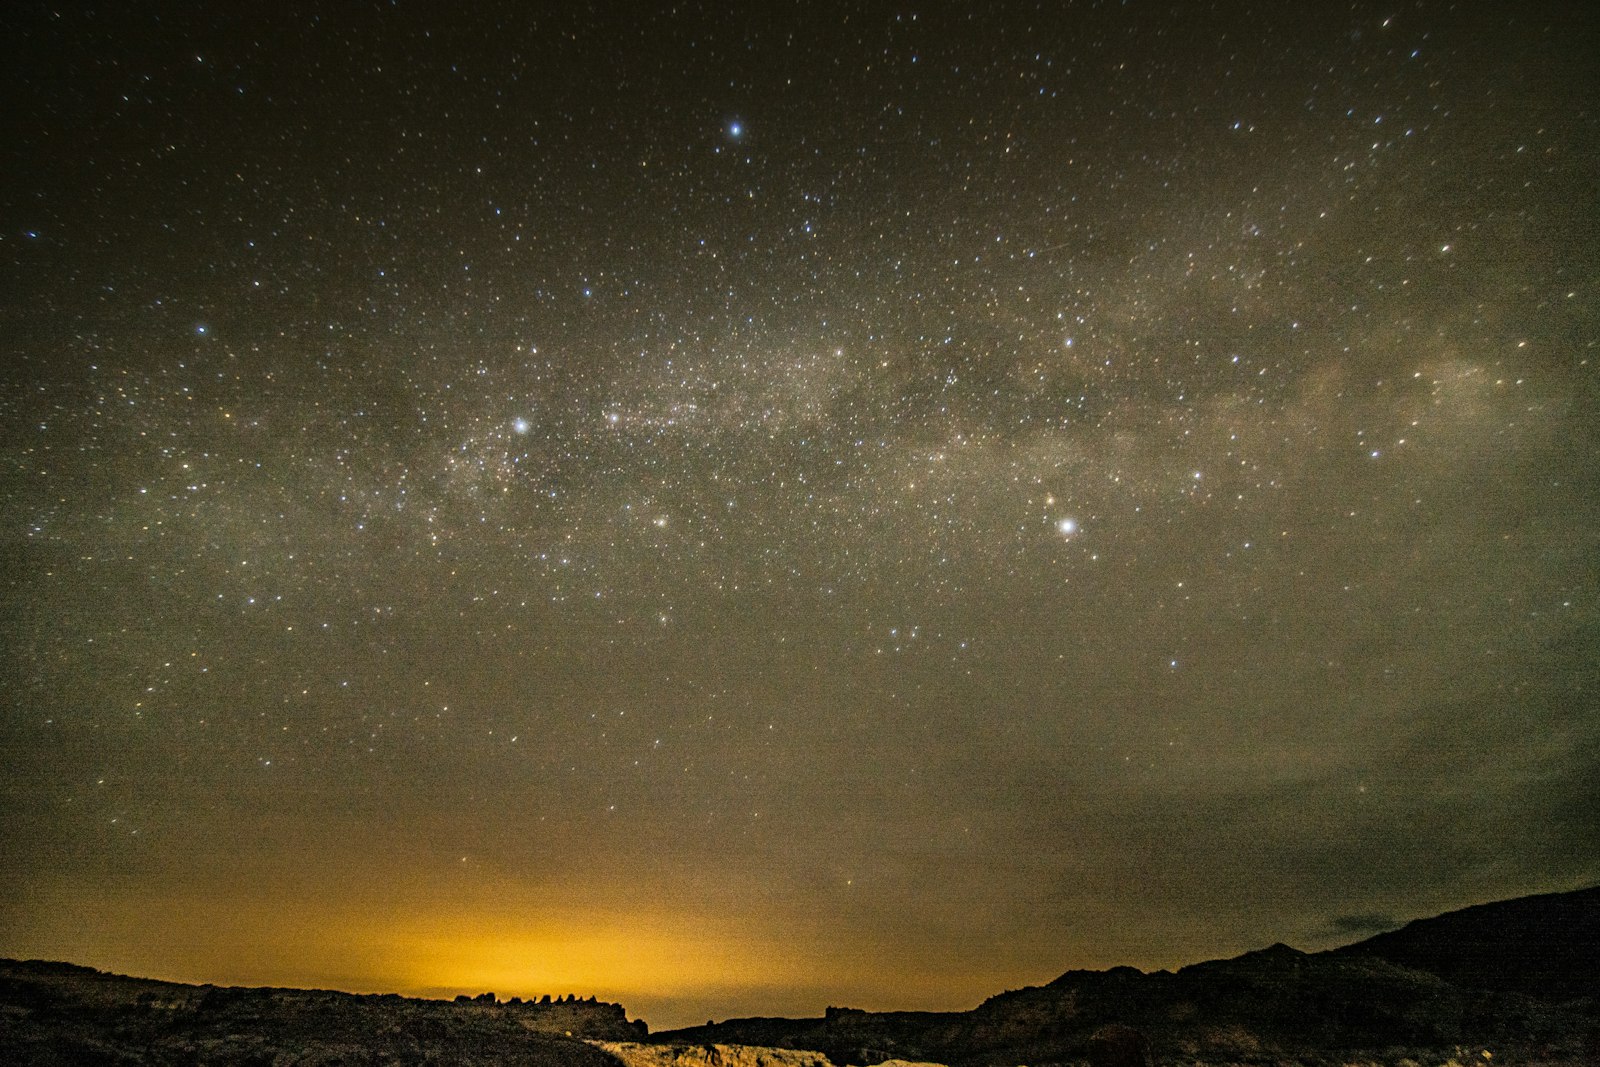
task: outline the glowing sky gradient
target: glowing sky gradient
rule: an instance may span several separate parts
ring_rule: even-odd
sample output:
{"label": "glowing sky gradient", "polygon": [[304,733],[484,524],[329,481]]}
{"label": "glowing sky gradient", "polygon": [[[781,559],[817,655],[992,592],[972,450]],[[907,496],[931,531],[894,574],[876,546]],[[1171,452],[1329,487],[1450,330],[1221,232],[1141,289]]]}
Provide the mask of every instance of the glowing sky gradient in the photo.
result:
{"label": "glowing sky gradient", "polygon": [[1595,17],[1584,4],[1161,5],[697,6],[310,4],[202,17],[179,5],[13,12],[5,39],[0,268],[4,718],[0,727],[0,951],[181,980],[412,992],[601,995],[660,1028],[749,1013],[819,1014],[824,1005],[958,1008],[1078,966],[1170,966],[1284,941],[1309,949],[1355,939],[1398,918],[1600,880],[1600,403],[1600,70]]}

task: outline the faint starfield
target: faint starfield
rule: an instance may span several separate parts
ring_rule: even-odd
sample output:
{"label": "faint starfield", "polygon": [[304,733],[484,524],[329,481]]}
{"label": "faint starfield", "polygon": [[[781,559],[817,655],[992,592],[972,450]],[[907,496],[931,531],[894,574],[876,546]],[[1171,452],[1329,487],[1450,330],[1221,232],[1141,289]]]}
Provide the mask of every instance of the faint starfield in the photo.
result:
{"label": "faint starfield", "polygon": [[1600,496],[1594,159],[1600,158],[1596,17],[1554,1],[1485,11],[1359,4],[1333,12],[1088,4],[938,11],[823,4],[741,15],[694,3],[654,12],[487,3],[453,16],[395,4],[193,20],[170,12],[38,11],[19,17],[6,47],[0,474],[8,709],[0,735],[0,950],[195,981],[596,994],[692,1021],[737,1010],[816,1012],[836,994],[870,1007],[950,1007],[1078,965],[1171,965],[1282,940],[1331,944],[1341,915],[1407,914],[1594,882]]}

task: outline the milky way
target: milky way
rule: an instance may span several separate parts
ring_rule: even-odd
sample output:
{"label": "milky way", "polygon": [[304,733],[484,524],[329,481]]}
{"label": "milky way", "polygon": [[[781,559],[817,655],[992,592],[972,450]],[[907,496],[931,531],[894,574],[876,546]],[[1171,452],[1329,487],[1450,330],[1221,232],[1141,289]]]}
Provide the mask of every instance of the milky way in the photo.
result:
{"label": "milky way", "polygon": [[1600,231],[1600,33],[1583,5],[1252,7],[1133,4],[954,9],[864,5],[532,14],[539,5],[311,5],[258,17],[31,10],[7,34],[1,302],[5,714],[0,749],[0,951],[188,980],[427,992],[598,993],[659,1025],[827,1005],[958,1008],[1075,966],[1169,966],[1280,941],[1320,948],[1401,918],[1600,878],[1600,610]]}

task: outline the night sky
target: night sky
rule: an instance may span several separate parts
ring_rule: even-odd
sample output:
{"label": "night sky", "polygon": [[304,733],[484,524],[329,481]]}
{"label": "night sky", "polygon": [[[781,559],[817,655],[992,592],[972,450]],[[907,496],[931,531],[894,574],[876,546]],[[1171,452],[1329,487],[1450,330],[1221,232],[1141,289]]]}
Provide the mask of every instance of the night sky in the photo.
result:
{"label": "night sky", "polygon": [[1600,880],[1600,30],[1586,3],[1159,4],[765,5],[746,8],[325,2],[202,15],[183,4],[17,6],[5,16],[0,191],[0,951],[170,979],[416,993],[599,994],[659,1028],[750,1013],[819,1014],[824,1006],[957,1009],[1074,967],[1169,967],[1279,942],[1326,948],[1420,914]]}

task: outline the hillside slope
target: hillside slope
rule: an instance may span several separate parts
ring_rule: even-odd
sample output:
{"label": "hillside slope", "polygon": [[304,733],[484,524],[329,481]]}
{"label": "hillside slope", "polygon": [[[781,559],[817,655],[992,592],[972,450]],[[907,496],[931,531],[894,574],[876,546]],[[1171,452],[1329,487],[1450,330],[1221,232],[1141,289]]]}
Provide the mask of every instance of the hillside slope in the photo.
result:
{"label": "hillside slope", "polygon": [[1468,988],[1510,991],[1556,1000],[1596,995],[1600,954],[1600,890],[1600,886],[1572,892],[1540,895],[1484,904],[1408,923],[1403,927],[1333,951],[1335,956],[1375,958],[1434,974],[1454,984]]}
{"label": "hillside slope", "polygon": [[1600,1008],[1593,996],[1600,979],[1592,933],[1600,919],[1600,891],[1592,889],[1504,902],[1426,920],[1346,948],[1310,955],[1281,944],[1233,958],[1148,974],[1130,968],[1068,972],[1046,985],[998,994],[971,1011],[946,1013],[868,1012],[832,1007],[821,1019],[745,1019],[653,1035],[652,1041],[742,1043],[823,1051],[836,1063],[873,1063],[891,1058],[935,1061],[969,1067],[1086,1061],[1096,1032],[1111,1024],[1130,1025],[1149,1037],[1158,1061],[1343,1063],[1355,1057],[1380,1062],[1444,1060],[1488,1051],[1495,1062],[1600,1063]]}

